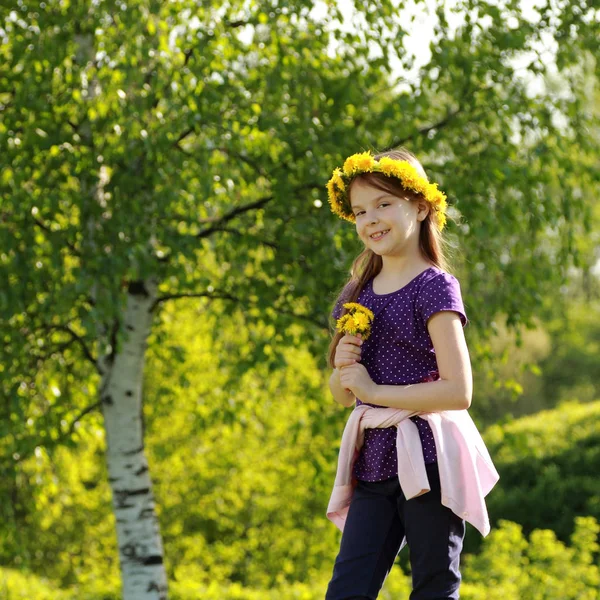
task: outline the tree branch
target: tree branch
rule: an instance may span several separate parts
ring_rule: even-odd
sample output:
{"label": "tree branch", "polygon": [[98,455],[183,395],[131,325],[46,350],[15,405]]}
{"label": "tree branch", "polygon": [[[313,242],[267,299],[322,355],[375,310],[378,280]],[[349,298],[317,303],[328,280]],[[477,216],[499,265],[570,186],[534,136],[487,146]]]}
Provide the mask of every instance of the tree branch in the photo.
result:
{"label": "tree branch", "polygon": [[257,163],[249,158],[241,154],[224,147],[219,147],[215,149],[221,152],[230,156],[233,156],[244,162],[254,169],[258,174],[264,177],[268,177],[268,173]]}
{"label": "tree branch", "polygon": [[[233,209],[219,218],[216,224],[202,231],[194,237],[200,239],[206,237],[214,231],[220,230],[220,225],[231,220],[238,215],[257,208],[261,208],[275,198],[272,196],[267,196],[256,201]],[[310,182],[299,186],[292,191],[295,193],[304,189],[321,188],[323,183]]]}
{"label": "tree branch", "polygon": [[179,142],[180,142],[191,134],[195,132],[195,128],[191,127],[185,131],[180,134],[177,139],[173,144],[173,146],[177,146],[178,148],[184,152],[186,152],[179,146]]}
{"label": "tree branch", "polygon": [[82,410],[82,411],[71,423],[67,432],[59,436],[59,441],[65,437],[70,436],[73,432],[75,428],[77,422],[81,420],[86,414],[88,414],[96,409],[101,407],[101,401],[96,402],[96,403],[89,406]]}
{"label": "tree branch", "polygon": [[[60,431],[56,440],[54,440],[50,437],[51,443],[46,439],[35,444],[30,445],[29,451],[20,451],[19,454],[18,462],[22,463],[28,458],[33,455],[35,448],[39,445],[44,445],[48,446],[49,444],[58,445],[66,438],[72,434],[75,429],[76,423],[81,420],[84,416],[101,407],[101,402],[99,401],[83,409],[71,423],[67,431]],[[11,462],[14,460],[11,455]]]}
{"label": "tree branch", "polygon": [[[51,230],[47,225],[40,220],[34,217],[32,217],[36,225],[45,231],[51,234],[55,235],[60,232]],[[64,242],[67,246],[73,253],[76,256],[81,256],[79,251],[72,243],[65,239]]]}
{"label": "tree branch", "polygon": [[445,126],[457,115],[462,111],[462,107],[460,107],[453,112],[449,113],[442,119],[438,122],[418,130],[404,138],[399,139],[393,142],[390,146],[390,148],[395,148],[403,145],[409,141],[426,134],[433,129],[439,129]]}
{"label": "tree branch", "polygon": [[[188,293],[167,294],[157,298],[152,306],[152,310],[159,304],[170,300],[174,300],[184,298],[199,298],[222,299],[229,300],[243,304],[248,305],[247,299],[243,300],[226,292],[222,293],[204,292]],[[284,314],[300,320],[305,321],[322,328],[328,325],[321,320],[316,319],[310,315],[298,314],[289,309],[276,309],[280,314]],[[254,306],[258,307],[260,305],[256,304]]]}
{"label": "tree branch", "polygon": [[232,28],[236,28],[240,27],[245,26],[252,23],[249,21],[238,20],[236,21],[227,21],[226,20],[225,25]]}
{"label": "tree branch", "polygon": [[241,214],[256,209],[261,208],[273,200],[273,196],[267,196],[253,202],[234,208],[220,217],[216,224],[202,231],[194,237],[198,239],[206,237],[211,234],[211,233],[220,229],[220,225],[229,221]]}
{"label": "tree branch", "polygon": [[[230,233],[234,234],[238,236],[243,236],[242,232],[236,229],[226,227],[222,227],[218,225],[212,229],[215,231],[221,231]],[[259,238],[258,243],[277,250],[279,249],[279,245],[277,243],[266,240],[260,239]]]}
{"label": "tree branch", "polygon": [[[440,129],[446,126],[459,114],[464,111],[464,107],[463,103],[471,89],[467,82],[458,101],[458,108],[449,112],[438,122],[423,128],[417,130],[410,135],[402,139],[396,140],[393,144],[388,147],[395,148],[402,145],[411,140],[422,135],[425,135],[434,129]],[[479,88],[481,90],[485,91],[492,88],[490,86]]]}
{"label": "tree branch", "polygon": [[98,365],[96,360],[88,348],[84,340],[75,332],[71,328],[66,325],[43,325],[42,328],[46,330],[51,330],[55,329],[67,332],[80,345],[87,360],[93,364],[97,370],[100,375],[104,374],[102,370]]}

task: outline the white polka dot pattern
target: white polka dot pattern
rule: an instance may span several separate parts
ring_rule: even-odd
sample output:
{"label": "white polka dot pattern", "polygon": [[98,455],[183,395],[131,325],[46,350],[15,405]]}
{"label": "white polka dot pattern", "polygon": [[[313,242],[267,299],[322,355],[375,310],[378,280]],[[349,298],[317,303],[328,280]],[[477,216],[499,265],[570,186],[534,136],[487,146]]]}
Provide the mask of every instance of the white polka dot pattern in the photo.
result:
{"label": "white polka dot pattern", "polygon": [[[445,310],[455,311],[459,314],[463,327],[468,323],[462,299],[459,282],[454,276],[435,267],[429,267],[399,290],[386,294],[374,294],[372,278],[368,280],[356,301],[369,308],[375,316],[370,337],[362,344],[361,361],[375,383],[383,385],[405,385],[434,380],[439,377],[435,352],[426,325],[428,319],[437,312]],[[397,476],[396,427],[365,430],[364,444],[354,467],[354,477],[366,481],[379,481]],[[423,418],[412,417],[418,428],[426,465],[437,460],[435,444],[430,426]],[[346,295],[347,287],[340,296],[332,313],[334,319],[339,318]],[[364,403],[357,397],[357,406]]]}

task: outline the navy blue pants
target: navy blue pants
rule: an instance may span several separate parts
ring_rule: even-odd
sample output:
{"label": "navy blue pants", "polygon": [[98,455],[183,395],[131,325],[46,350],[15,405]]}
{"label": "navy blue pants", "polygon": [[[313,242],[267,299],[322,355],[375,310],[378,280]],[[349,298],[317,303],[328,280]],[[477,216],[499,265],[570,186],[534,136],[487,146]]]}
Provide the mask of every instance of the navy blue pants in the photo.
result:
{"label": "navy blue pants", "polygon": [[431,491],[407,501],[403,494],[397,477],[379,482],[365,482],[359,480],[350,504],[340,546],[326,594],[325,600],[375,600],[394,563],[405,535],[409,549],[413,589],[409,600],[455,600],[459,598],[460,575],[459,563],[465,532],[465,522],[441,504],[439,476],[437,462],[426,466]]}

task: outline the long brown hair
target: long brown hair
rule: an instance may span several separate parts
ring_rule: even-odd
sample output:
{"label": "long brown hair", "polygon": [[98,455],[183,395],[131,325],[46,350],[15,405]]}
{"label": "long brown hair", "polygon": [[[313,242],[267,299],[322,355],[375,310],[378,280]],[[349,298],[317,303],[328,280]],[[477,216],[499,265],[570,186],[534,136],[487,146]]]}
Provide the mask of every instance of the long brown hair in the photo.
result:
{"label": "long brown hair", "polygon": [[[354,260],[350,270],[350,277],[340,290],[335,305],[342,297],[344,302],[356,302],[361,291],[368,280],[380,273],[382,266],[382,258],[369,248],[365,248]],[[445,253],[447,243],[436,226],[430,210],[425,219],[421,221],[419,237],[419,247],[424,257],[434,265],[444,271],[449,272],[449,267]],[[381,173],[362,173],[352,180],[348,192],[349,199],[352,187],[358,179],[376,188],[412,202],[423,200],[422,195],[404,188],[399,180],[387,176]],[[401,147],[396,149],[376,154],[374,158],[378,160],[385,156],[395,159],[408,161],[416,168],[420,175],[427,179],[426,173],[417,158],[407,149]],[[344,334],[334,330],[327,354],[328,365],[333,369],[336,348]],[[347,309],[343,308],[340,316],[346,313]]]}

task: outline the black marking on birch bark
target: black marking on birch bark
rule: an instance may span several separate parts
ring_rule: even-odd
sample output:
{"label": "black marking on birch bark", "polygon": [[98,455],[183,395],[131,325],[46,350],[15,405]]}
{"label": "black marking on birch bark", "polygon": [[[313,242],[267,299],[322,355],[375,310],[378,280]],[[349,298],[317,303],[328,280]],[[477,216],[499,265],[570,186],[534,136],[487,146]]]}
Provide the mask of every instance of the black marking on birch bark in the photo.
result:
{"label": "black marking on birch bark", "polygon": [[133,490],[129,490],[128,493],[130,496],[146,494],[150,492],[150,488],[146,487],[147,488],[142,488]]}
{"label": "black marking on birch bark", "polygon": [[133,396],[133,392],[131,390],[127,390],[126,392],[126,396],[129,397]]}
{"label": "black marking on birch bark", "polygon": [[127,324],[126,327],[127,330],[130,331],[135,331],[135,327],[131,326],[133,325]]}
{"label": "black marking on birch bark", "polygon": [[137,472],[136,470],[135,474],[136,476],[140,476],[141,475],[149,470],[149,466],[145,465],[141,467],[140,468]]}
{"label": "black marking on birch bark", "polygon": [[114,493],[115,502],[117,509],[132,508],[136,505],[132,504],[127,504],[127,500],[129,496],[129,492],[126,490],[115,490]]}
{"label": "black marking on birch bark", "polygon": [[143,281],[130,281],[128,288],[128,293],[135,296],[137,295],[146,297],[149,297],[149,294],[145,286]]}
{"label": "black marking on birch bark", "polygon": [[154,510],[151,508],[146,508],[142,510],[141,510],[139,514],[138,519],[142,520],[143,519],[152,519],[154,516]]}
{"label": "black marking on birch bark", "polygon": [[162,585],[156,582],[153,581],[148,584],[147,592],[158,592],[160,593],[159,600],[166,600],[167,597],[166,594],[167,589],[165,585]]}
{"label": "black marking on birch bark", "polygon": [[161,556],[157,555],[148,555],[149,548],[144,544],[133,542],[129,542],[120,548],[122,555],[136,562],[141,565],[147,565],[162,564],[163,560]]}
{"label": "black marking on birch bark", "polygon": [[125,489],[115,490],[114,493],[117,496],[126,498],[126,497],[146,494],[150,492],[149,486],[144,488],[134,489]]}
{"label": "black marking on birch bark", "polygon": [[122,478],[118,477],[109,477],[108,481],[110,482],[108,483],[113,483],[120,480]]}
{"label": "black marking on birch bark", "polygon": [[[121,547],[121,551],[123,555],[129,558],[137,557],[136,556],[136,544],[134,543],[129,543]],[[128,531],[124,533],[127,535]]]}
{"label": "black marking on birch bark", "polygon": [[107,395],[103,397],[102,398],[102,402],[106,404],[107,405],[114,405],[114,403],[113,399],[111,395]]}
{"label": "black marking on birch bark", "polygon": [[143,445],[133,450],[122,453],[126,456],[129,456],[137,454],[143,451],[144,447]]}

